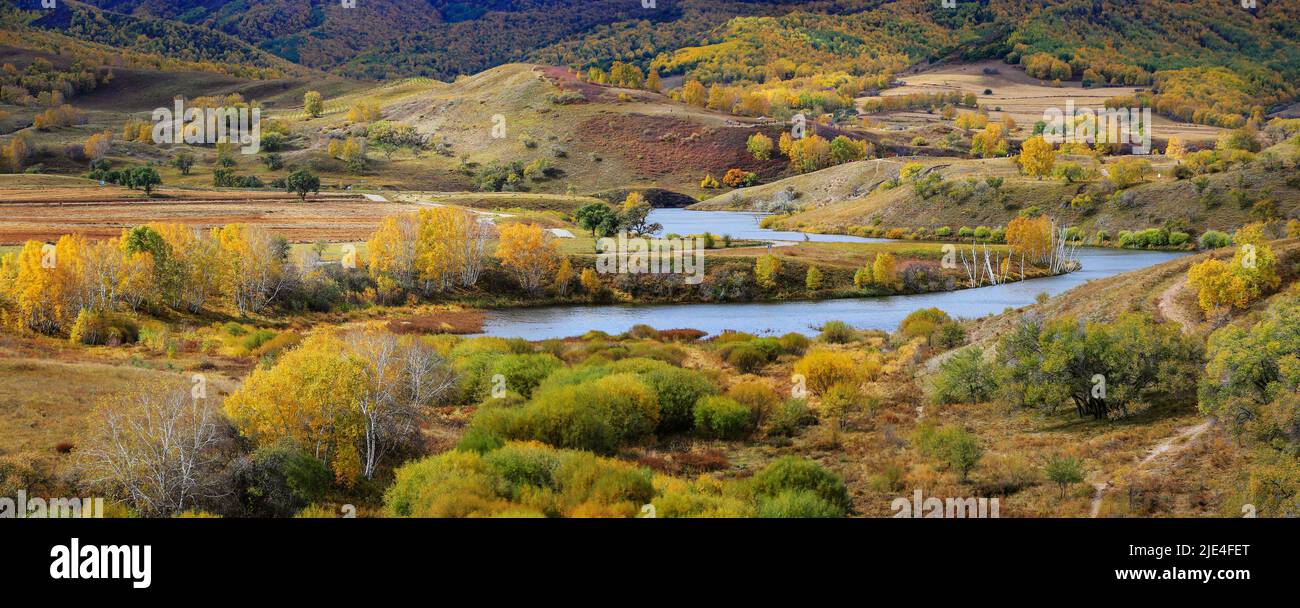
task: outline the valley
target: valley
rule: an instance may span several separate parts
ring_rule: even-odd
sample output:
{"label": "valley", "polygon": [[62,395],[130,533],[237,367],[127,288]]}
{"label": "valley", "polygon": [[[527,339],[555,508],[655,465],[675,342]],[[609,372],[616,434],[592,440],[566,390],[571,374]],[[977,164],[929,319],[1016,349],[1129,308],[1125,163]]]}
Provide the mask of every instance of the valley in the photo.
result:
{"label": "valley", "polygon": [[[61,0],[56,9],[0,8],[0,495],[106,495],[110,517],[487,517],[895,517],[897,499],[996,500],[998,517],[1296,517],[1300,508],[1300,119],[1296,119],[1300,2],[1275,0],[1253,10],[1175,0],[985,0],[946,8],[931,1],[469,2],[363,0],[355,6],[280,2]],[[1134,118],[1112,132],[1100,121],[1119,112]],[[150,467],[169,472],[164,485],[141,473]]]}

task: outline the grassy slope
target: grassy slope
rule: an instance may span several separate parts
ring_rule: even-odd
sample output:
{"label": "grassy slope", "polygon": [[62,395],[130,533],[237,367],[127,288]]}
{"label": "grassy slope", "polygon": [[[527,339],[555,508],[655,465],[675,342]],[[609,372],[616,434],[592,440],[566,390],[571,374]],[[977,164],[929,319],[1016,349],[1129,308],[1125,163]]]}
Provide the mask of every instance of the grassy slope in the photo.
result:
{"label": "grassy slope", "polygon": [[[1011,158],[970,160],[922,157],[918,161],[950,182],[990,176],[1003,177],[1005,198],[1000,204],[976,199],[958,204],[939,196],[923,201],[908,183],[891,190],[876,189],[880,182],[897,175],[904,159],[862,161],[723,194],[695,205],[702,209],[745,209],[771,199],[781,191],[791,187],[805,209],[780,223],[787,227],[803,227],[825,232],[840,232],[851,226],[916,227],[1003,225],[1023,209],[1035,207],[1060,219],[1064,224],[1082,226],[1089,235],[1104,228],[1113,236],[1120,230],[1142,229],[1172,221],[1199,232],[1209,229],[1230,230],[1250,221],[1248,211],[1229,201],[1227,194],[1236,186],[1239,175],[1253,200],[1274,199],[1283,218],[1300,209],[1300,190],[1286,185],[1287,172],[1270,172],[1253,167],[1209,175],[1207,191],[1216,193],[1222,204],[1208,209],[1199,199],[1191,180],[1176,180],[1169,176],[1175,161],[1158,155],[1149,157],[1160,176],[1129,189],[1134,203],[1126,207],[1102,204],[1092,213],[1068,205],[1078,193],[1092,193],[1097,200],[1103,185],[1099,180],[1082,184],[1068,184],[1060,180],[1039,180],[1020,175]],[[1096,166],[1088,157],[1070,157],[1085,166]]]}

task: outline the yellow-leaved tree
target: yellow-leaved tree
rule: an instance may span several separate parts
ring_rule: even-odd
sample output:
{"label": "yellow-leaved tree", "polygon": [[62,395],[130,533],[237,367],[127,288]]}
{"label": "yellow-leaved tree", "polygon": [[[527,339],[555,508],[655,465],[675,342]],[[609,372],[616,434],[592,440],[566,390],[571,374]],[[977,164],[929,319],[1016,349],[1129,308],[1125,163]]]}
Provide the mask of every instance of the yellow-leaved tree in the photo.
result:
{"label": "yellow-leaved tree", "polygon": [[1008,222],[1005,233],[1005,240],[1010,247],[1012,256],[1017,256],[1032,264],[1046,263],[1050,259],[1053,244],[1052,223],[1046,215],[1040,215],[1032,218],[1024,216],[1019,216]]}
{"label": "yellow-leaved tree", "polygon": [[1265,295],[1276,289],[1280,282],[1277,270],[1277,258],[1267,241],[1263,225],[1257,223],[1245,226],[1238,230],[1233,239],[1238,248],[1228,264],[1213,258],[1191,266],[1188,271],[1188,281],[1197,292],[1199,305],[1207,316],[1220,313],[1229,308],[1244,309]]}
{"label": "yellow-leaved tree", "polygon": [[781,264],[778,258],[772,254],[767,254],[758,258],[755,263],[755,279],[757,284],[767,289],[771,289],[775,287],[777,283],[777,277],[781,270]]}
{"label": "yellow-leaved tree", "polygon": [[1023,172],[1040,179],[1051,174],[1054,165],[1055,155],[1052,145],[1041,136],[1036,136],[1024,142],[1018,160]]}
{"label": "yellow-leaved tree", "polygon": [[225,295],[241,314],[260,312],[277,297],[289,278],[288,243],[284,238],[275,236],[262,227],[245,224],[230,224],[212,231],[218,246]]}
{"label": "yellow-leaved tree", "polygon": [[556,245],[545,230],[538,225],[519,222],[502,226],[499,231],[499,242],[495,254],[505,269],[513,276],[524,291],[531,295],[536,294],[547,277],[558,264],[559,254]]}
{"label": "yellow-leaved tree", "polygon": [[901,282],[898,277],[896,258],[891,253],[883,252],[876,256],[873,262],[871,275],[873,283],[879,286],[893,289],[897,289],[901,287]]}
{"label": "yellow-leaved tree", "polygon": [[238,430],[258,444],[271,444],[287,438],[331,468],[339,480],[349,482],[360,477],[373,478],[388,455],[419,450],[420,424],[427,416],[429,407],[449,395],[455,385],[455,374],[433,348],[414,337],[400,337],[373,326],[341,334],[321,332],[309,336],[297,347],[281,356],[272,368],[258,368],[224,403],[225,412]]}

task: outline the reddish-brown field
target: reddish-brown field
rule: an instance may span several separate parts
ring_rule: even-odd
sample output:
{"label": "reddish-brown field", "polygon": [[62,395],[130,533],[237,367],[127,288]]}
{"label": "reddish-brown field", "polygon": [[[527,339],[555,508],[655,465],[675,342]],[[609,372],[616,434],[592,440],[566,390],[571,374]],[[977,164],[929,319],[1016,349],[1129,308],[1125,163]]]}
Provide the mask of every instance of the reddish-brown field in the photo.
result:
{"label": "reddish-brown field", "polygon": [[123,229],[152,222],[179,223],[208,228],[234,223],[247,223],[265,227],[293,242],[365,240],[384,216],[413,210],[412,204],[369,201],[358,195],[314,195],[301,203],[295,196],[273,192],[225,192],[170,190],[146,200],[142,193],[119,188],[51,188],[47,189],[0,189],[0,245],[16,245],[30,239],[50,241],[64,234],[79,233],[91,238],[106,238],[119,235]]}

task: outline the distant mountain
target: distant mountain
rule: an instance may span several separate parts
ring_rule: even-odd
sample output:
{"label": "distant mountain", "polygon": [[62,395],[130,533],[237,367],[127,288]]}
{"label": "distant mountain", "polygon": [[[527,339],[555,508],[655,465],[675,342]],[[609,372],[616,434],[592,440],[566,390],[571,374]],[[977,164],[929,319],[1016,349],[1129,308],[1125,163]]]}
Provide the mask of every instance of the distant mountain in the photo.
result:
{"label": "distant mountain", "polygon": [[[208,60],[267,63],[247,49],[252,46],[294,63],[348,77],[374,79],[421,75],[446,81],[515,61],[607,70],[616,60],[707,85],[722,83],[795,99],[794,103],[835,111],[866,91],[890,85],[892,76],[920,64],[955,59],[999,59],[1023,65],[1037,79],[1147,87],[1143,95],[1121,102],[1155,107],[1160,113],[1186,121],[1231,127],[1296,100],[1300,77],[1300,0],[1261,0],[1249,11],[1233,0],[958,0],[951,9],[934,0],[565,0],[356,0],[350,9],[337,0],[85,0],[106,11],[78,21],[56,13],[36,20],[35,25],[102,43]],[[167,32],[161,23],[183,24],[182,29]],[[39,0],[19,0],[36,7]]]}

